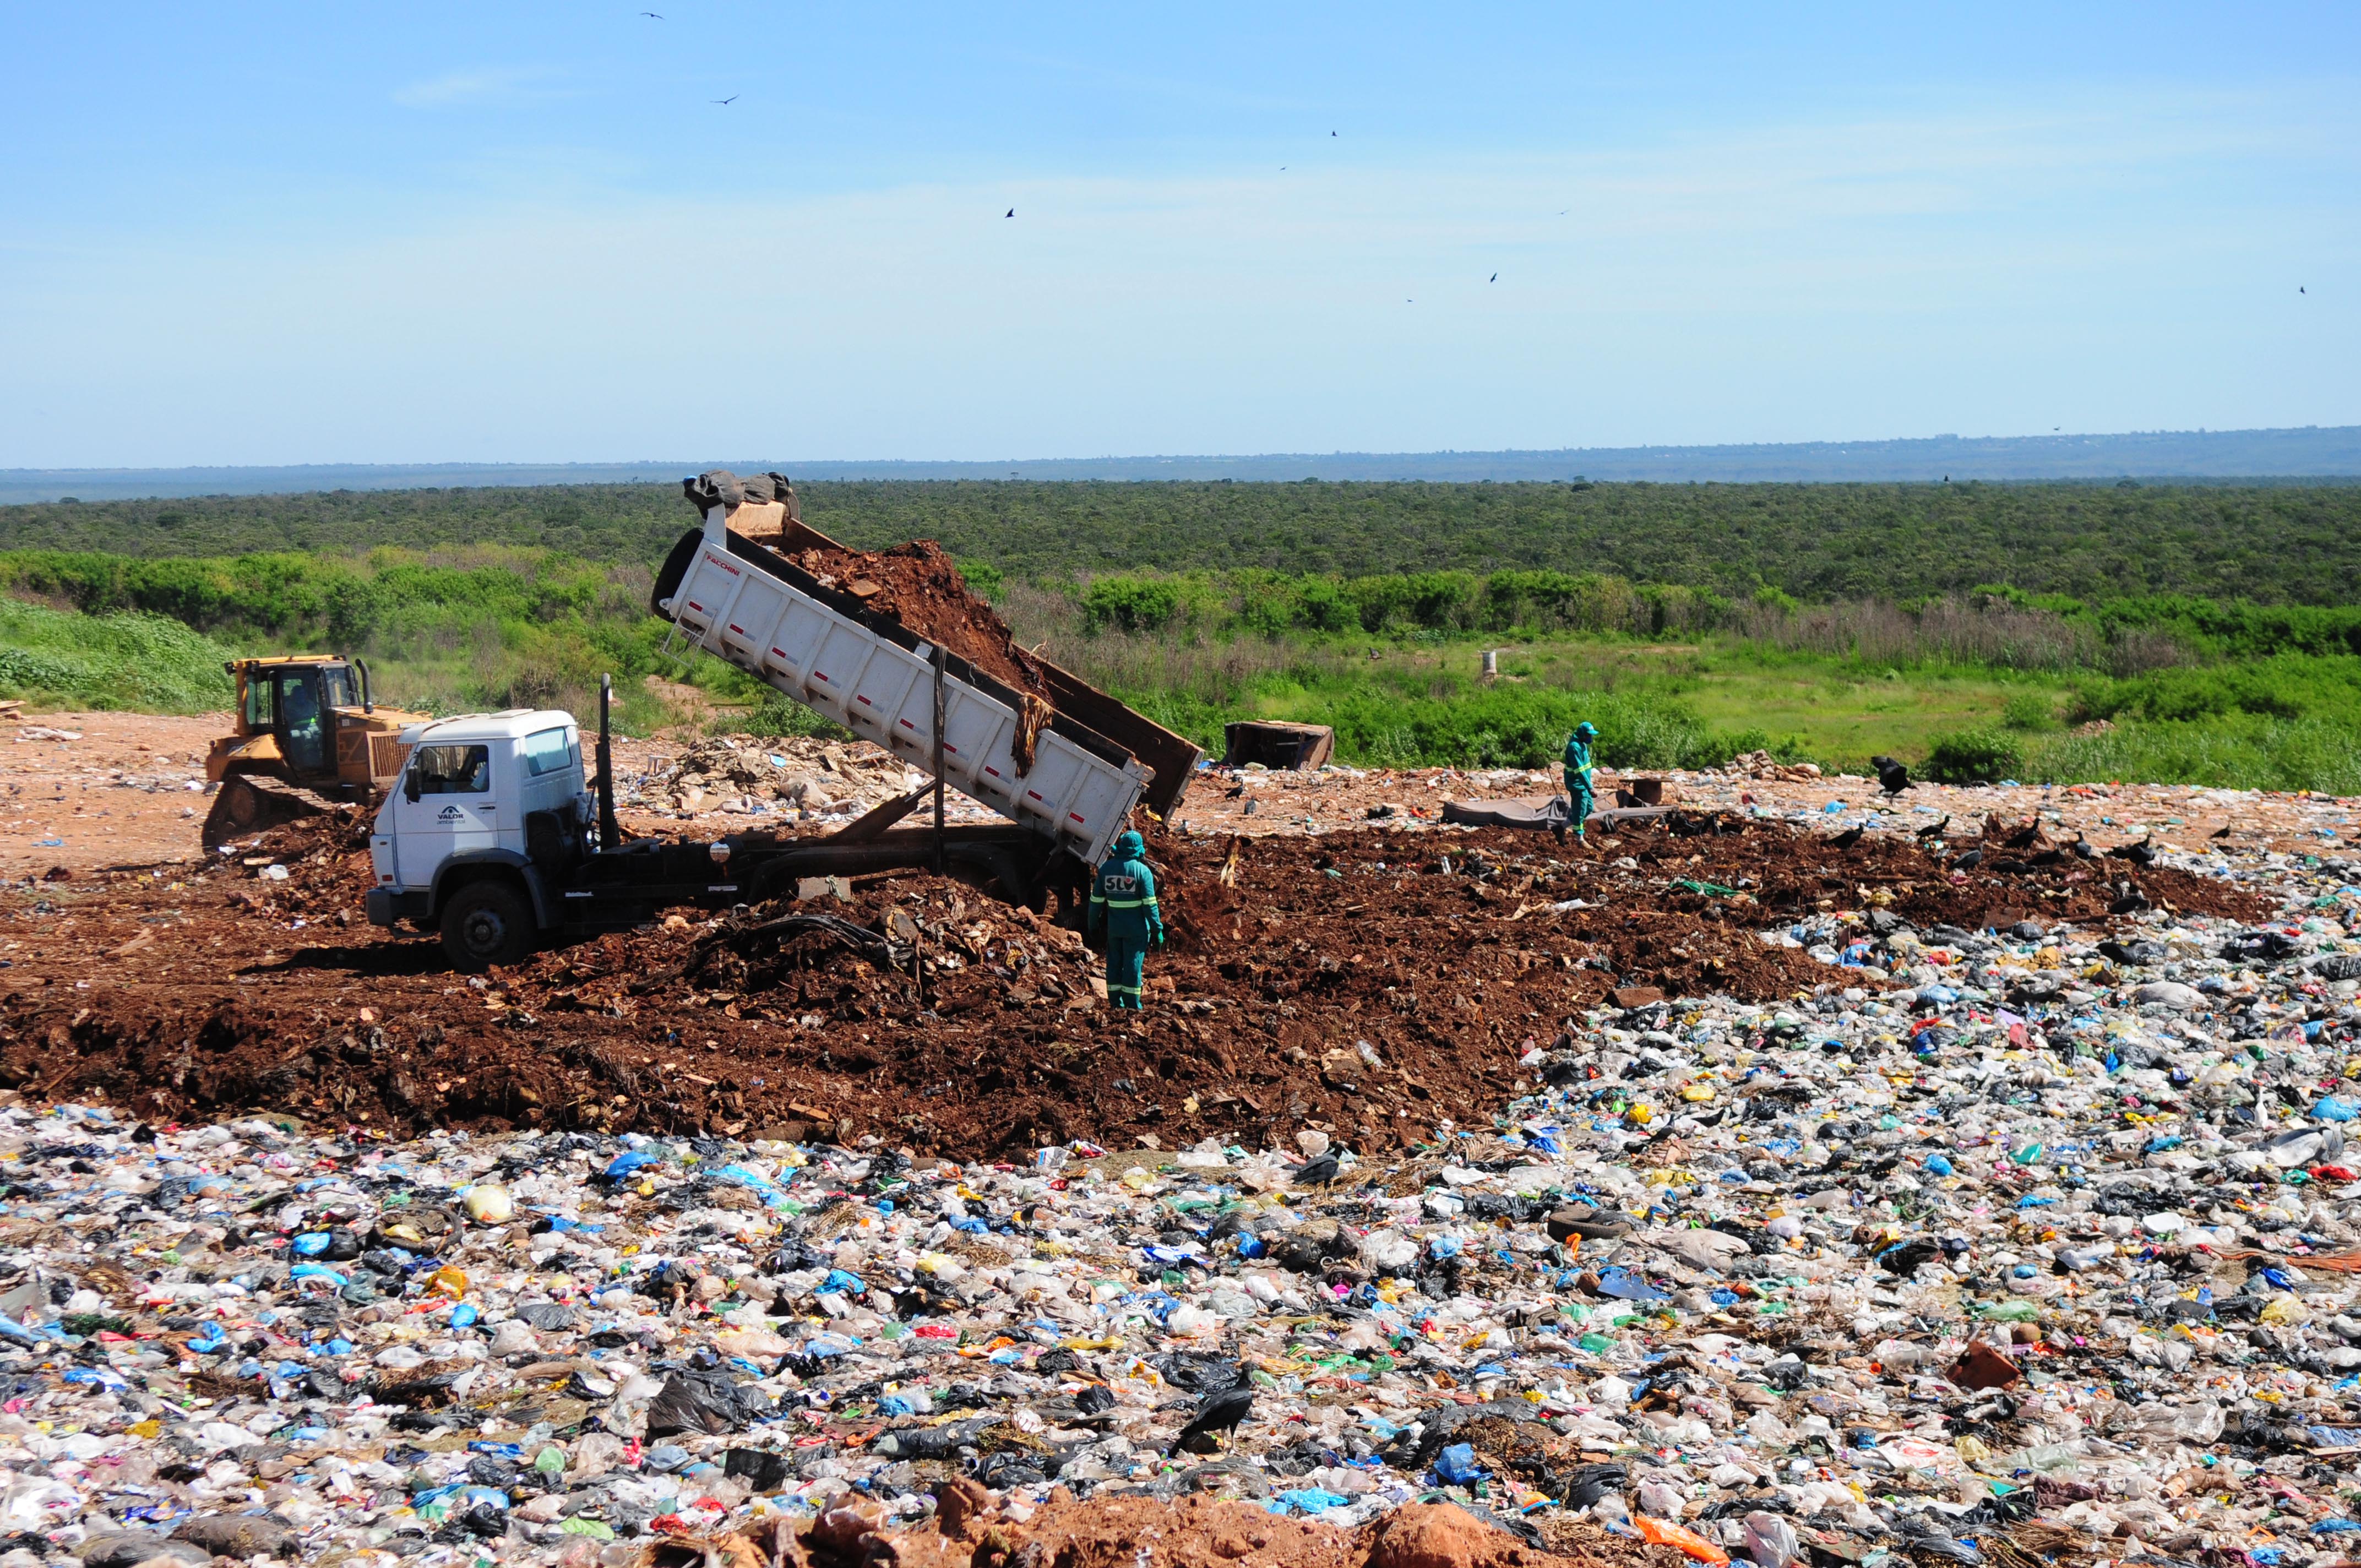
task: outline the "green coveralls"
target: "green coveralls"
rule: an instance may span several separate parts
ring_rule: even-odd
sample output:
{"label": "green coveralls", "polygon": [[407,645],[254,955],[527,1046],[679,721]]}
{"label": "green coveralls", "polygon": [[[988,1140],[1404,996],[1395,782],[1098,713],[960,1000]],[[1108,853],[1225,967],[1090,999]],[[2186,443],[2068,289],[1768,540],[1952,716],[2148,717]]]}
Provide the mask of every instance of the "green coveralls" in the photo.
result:
{"label": "green coveralls", "polygon": [[1113,854],[1094,876],[1087,922],[1094,932],[1104,920],[1106,927],[1105,981],[1109,1000],[1115,1007],[1139,1011],[1144,1005],[1143,975],[1145,955],[1149,944],[1161,944],[1165,934],[1152,872],[1144,861],[1145,841],[1137,832],[1127,832],[1116,839]]}
{"label": "green coveralls", "polygon": [[1564,778],[1570,799],[1570,826],[1577,836],[1585,836],[1585,824],[1594,806],[1593,778],[1594,764],[1591,744],[1578,737],[1570,736],[1564,755]]}

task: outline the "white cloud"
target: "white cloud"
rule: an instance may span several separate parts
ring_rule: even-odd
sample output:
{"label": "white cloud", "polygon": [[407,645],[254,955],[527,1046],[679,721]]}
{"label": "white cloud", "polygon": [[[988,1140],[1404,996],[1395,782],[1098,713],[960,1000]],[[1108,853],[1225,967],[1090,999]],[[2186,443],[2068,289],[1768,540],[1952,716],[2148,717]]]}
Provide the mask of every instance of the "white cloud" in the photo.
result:
{"label": "white cloud", "polygon": [[[359,222],[240,236],[235,253],[181,243],[0,260],[0,285],[47,308],[19,314],[5,357],[40,369],[0,389],[0,463],[598,458],[649,451],[978,458],[1126,452],[1467,448],[2103,428],[2342,422],[2361,415],[2344,373],[2361,315],[2330,299],[2284,300],[2248,286],[2289,249],[2361,261],[2347,141],[2291,108],[2176,99],[1780,127],[1683,144],[1325,171],[913,185],[827,196],[670,197],[497,174],[462,207],[436,196],[374,204]],[[2254,169],[2293,159],[2312,178],[2257,181]]]}
{"label": "white cloud", "polygon": [[394,102],[406,107],[435,108],[470,102],[526,96],[542,99],[557,95],[551,83],[555,72],[546,67],[512,67],[456,71],[405,85],[392,94]]}

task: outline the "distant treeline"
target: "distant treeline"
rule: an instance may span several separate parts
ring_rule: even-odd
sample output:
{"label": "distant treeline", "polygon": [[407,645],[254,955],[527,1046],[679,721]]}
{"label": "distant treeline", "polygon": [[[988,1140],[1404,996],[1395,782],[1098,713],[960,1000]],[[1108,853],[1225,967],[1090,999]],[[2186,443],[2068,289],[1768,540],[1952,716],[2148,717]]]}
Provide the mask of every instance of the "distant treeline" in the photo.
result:
{"label": "distant treeline", "polygon": [[[1102,576],[1257,570],[1299,576],[1359,578],[1444,573],[1556,573],[1686,587],[1742,603],[1765,586],[1809,604],[1964,594],[1988,582],[2098,604],[2159,596],[2325,607],[2361,600],[2361,486],[1804,485],[1075,482],[820,482],[799,487],[808,521],[848,543],[871,548],[927,537],[1017,582],[1068,583]],[[357,554],[386,545],[422,551],[489,545],[546,548],[600,564],[650,567],[694,518],[673,486],[628,485],[361,492],[0,507],[0,545],[144,556],[217,556],[294,551]]]}
{"label": "distant treeline", "polygon": [[[1991,585],[1910,600],[1857,599],[1808,606],[1765,584],[1739,598],[1687,586],[1641,583],[1609,573],[1522,569],[1334,575],[1249,568],[1170,573],[1122,572],[1043,583],[1011,582],[989,562],[968,562],[972,583],[1027,627],[1094,638],[1534,638],[1565,631],[1686,638],[1715,631],[1883,666],[1937,663],[2128,675],[2185,663],[2289,655],[2361,655],[2361,608],[2220,600],[2180,594],[2092,600]],[[497,644],[570,641],[577,659],[605,659],[620,673],[646,674],[663,626],[645,610],[650,574],[640,565],[606,565],[544,549],[491,544],[423,552],[385,546],[359,556],[283,552],[222,557],[168,557],[37,550],[0,552],[0,592],[97,614],[131,610],[163,615],[205,633],[416,659]]]}

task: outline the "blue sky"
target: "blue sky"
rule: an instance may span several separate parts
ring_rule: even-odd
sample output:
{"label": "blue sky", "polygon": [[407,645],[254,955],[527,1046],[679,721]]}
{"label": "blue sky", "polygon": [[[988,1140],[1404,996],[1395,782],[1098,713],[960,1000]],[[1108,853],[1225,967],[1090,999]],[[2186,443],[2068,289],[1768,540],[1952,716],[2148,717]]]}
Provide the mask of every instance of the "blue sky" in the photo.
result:
{"label": "blue sky", "polygon": [[1603,445],[2361,422],[2361,6],[1804,6],[777,7],[649,0],[642,5],[26,5],[0,14],[0,466],[677,458],[932,458]]}

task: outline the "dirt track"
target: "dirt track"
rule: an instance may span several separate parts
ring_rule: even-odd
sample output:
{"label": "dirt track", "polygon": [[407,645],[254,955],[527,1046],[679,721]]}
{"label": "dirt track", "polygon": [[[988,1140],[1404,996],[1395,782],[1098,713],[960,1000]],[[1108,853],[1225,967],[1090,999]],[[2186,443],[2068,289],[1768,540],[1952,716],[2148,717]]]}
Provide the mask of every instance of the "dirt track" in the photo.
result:
{"label": "dirt track", "polygon": [[1726,817],[1686,837],[1658,823],[1571,847],[1532,833],[1372,829],[1315,838],[1156,839],[1174,946],[1150,961],[1152,1011],[1126,1020],[1093,994],[1097,961],[1071,932],[957,883],[921,878],[866,884],[837,913],[873,935],[751,929],[785,907],[712,926],[686,919],[541,954],[513,970],[470,981],[448,973],[432,939],[379,933],[359,919],[368,862],[350,825],[302,824],[220,865],[21,885],[0,896],[0,1082],[39,1096],[90,1095],[182,1121],[247,1105],[401,1132],[435,1125],[531,1125],[874,1133],[920,1151],[1014,1155],[1072,1137],[1179,1146],[1212,1135],[1261,1142],[1310,1124],[1355,1147],[1388,1148],[1427,1136],[1441,1119],[1486,1123],[1523,1084],[1520,1057],[1554,1042],[1565,1020],[1638,987],[1776,1001],[1862,978],[1760,939],[1757,929],[1879,902],[1922,927],[2037,919],[2100,922],[2126,884],[2180,910],[2257,918],[2261,901],[2188,872],[2069,858],[2039,868],[1995,842],[1981,868],[1951,872],[1909,839],[1871,837],[1845,849],[1780,824]]}

